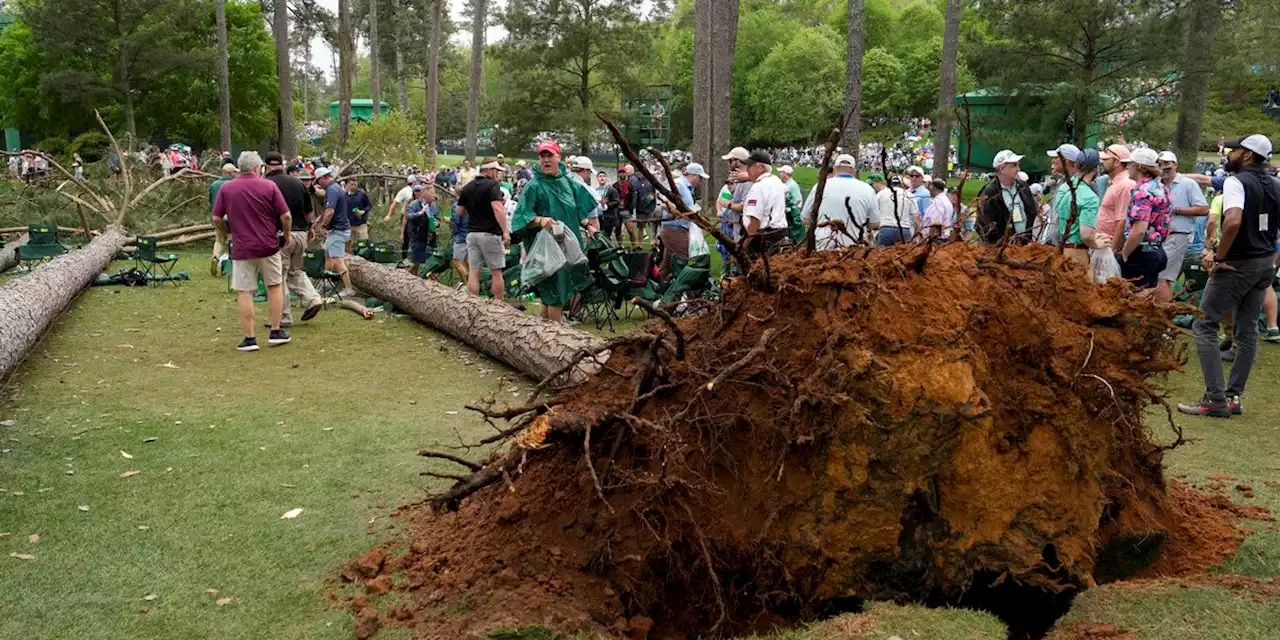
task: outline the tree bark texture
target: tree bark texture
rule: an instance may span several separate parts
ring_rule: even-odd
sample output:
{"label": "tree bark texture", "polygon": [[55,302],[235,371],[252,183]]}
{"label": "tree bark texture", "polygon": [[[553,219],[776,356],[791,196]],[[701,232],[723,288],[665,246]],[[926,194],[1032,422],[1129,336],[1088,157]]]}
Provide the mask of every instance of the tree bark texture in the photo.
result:
{"label": "tree bark texture", "polygon": [[474,163],[476,159],[479,116],[479,103],[483,85],[483,69],[487,0],[473,0],[472,33],[472,43],[468,100],[466,137],[465,142],[465,157]]}
{"label": "tree bark texture", "polygon": [[961,0],[947,0],[940,73],[938,107],[934,125],[934,163],[931,173],[932,177],[943,179],[947,177],[950,152],[950,137],[955,98],[956,71],[959,27],[962,16],[963,8]]}
{"label": "tree bark texture", "polygon": [[0,250],[0,274],[17,264],[17,247],[26,243],[28,239],[28,233],[23,233],[19,238],[5,244]]}
{"label": "tree bark texture", "polygon": [[409,108],[407,86],[407,79],[401,37],[397,35],[395,43],[395,69],[397,84],[398,106],[400,111],[406,114],[409,114]]}
{"label": "tree bark texture", "polygon": [[439,65],[441,57],[442,19],[442,11],[444,0],[434,0],[433,6],[431,39],[426,82],[426,102],[425,106],[427,121],[426,165],[434,167],[436,162],[436,145],[438,141],[438,120]]}
{"label": "tree bark texture", "polygon": [[695,11],[694,127],[695,157],[705,158],[705,165],[711,175],[705,195],[708,207],[717,192],[715,186],[722,184],[727,175],[727,167],[718,159],[730,149],[731,93],[739,8],[738,0],[696,0]]}
{"label": "tree bark texture", "polygon": [[1203,119],[1207,103],[1208,80],[1212,70],[1212,56],[1206,55],[1211,52],[1223,9],[1222,0],[1194,0],[1193,17],[1188,29],[1186,47],[1183,57],[1184,76],[1179,83],[1180,102],[1174,140],[1174,149],[1180,160],[1181,170],[1193,170],[1197,158],[1202,134]]}
{"label": "tree bark texture", "polygon": [[378,0],[371,0],[369,12],[370,80],[370,91],[373,104],[373,120],[378,119],[381,115],[381,92],[379,54],[378,15]]}
{"label": "tree bark texture", "polygon": [[[524,313],[505,304],[478,297],[414,276],[406,271],[389,268],[352,256],[348,265],[353,284],[360,290],[393,303],[396,308],[517,370],[533,379],[541,380],[561,370],[583,350],[599,349],[606,341],[583,331]],[[570,376],[569,382],[578,383],[596,368],[588,357]]]}
{"label": "tree bark texture", "polygon": [[216,0],[216,22],[218,49],[219,94],[220,148],[224,151],[231,152],[231,125],[229,83],[229,60],[226,9],[226,0]]}
{"label": "tree bark texture", "polygon": [[12,279],[0,287],[0,381],[7,378],[44,334],[60,314],[109,264],[112,258],[122,247],[126,238],[123,230],[117,227],[109,227],[82,249],[58,256],[21,277]]}
{"label": "tree bark texture", "polygon": [[339,149],[345,151],[350,134],[351,118],[351,94],[352,90],[351,77],[351,68],[354,62],[352,48],[350,9],[348,0],[338,0],[339,35],[338,55],[339,59],[337,78],[339,85]]}
{"label": "tree bark texture", "polygon": [[278,82],[278,103],[277,141],[281,154],[290,159],[298,155],[298,146],[296,129],[294,119],[294,107],[292,89],[292,73],[289,37],[289,21],[287,0],[274,0],[273,33],[275,39]]}
{"label": "tree bark texture", "polygon": [[841,143],[847,152],[857,157],[860,143],[862,63],[864,54],[865,14],[865,0],[848,0],[848,13],[845,110],[846,117]]}

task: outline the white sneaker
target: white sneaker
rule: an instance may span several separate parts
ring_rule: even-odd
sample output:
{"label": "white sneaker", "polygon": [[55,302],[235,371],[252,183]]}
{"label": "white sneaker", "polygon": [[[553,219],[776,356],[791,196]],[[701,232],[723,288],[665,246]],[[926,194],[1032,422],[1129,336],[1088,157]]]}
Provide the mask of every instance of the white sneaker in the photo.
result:
{"label": "white sneaker", "polygon": [[360,295],[355,291],[347,290],[341,292],[340,297],[347,298],[357,297]]}

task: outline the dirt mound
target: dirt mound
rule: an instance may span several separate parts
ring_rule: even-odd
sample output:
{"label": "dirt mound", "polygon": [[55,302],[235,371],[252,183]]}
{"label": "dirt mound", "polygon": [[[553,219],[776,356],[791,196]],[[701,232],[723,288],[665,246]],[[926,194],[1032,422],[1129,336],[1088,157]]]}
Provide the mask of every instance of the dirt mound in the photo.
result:
{"label": "dirt mound", "polygon": [[630,637],[679,638],[744,633],[858,608],[864,599],[960,604],[991,609],[1022,634],[1041,635],[1097,573],[1120,579],[1146,567],[1175,521],[1161,474],[1162,448],[1152,444],[1142,422],[1145,409],[1160,398],[1149,379],[1180,366],[1167,311],[1135,298],[1127,285],[1093,286],[1075,264],[1044,248],[1008,248],[1002,255],[961,244],[779,256],[769,266],[768,281],[734,283],[721,305],[673,330],[657,321],[617,344],[600,374],[517,420],[512,443],[462,479],[439,504],[457,511],[411,510],[413,542],[405,557],[387,559],[382,569],[407,602],[382,624],[413,627],[419,637],[462,637],[495,627],[542,623],[560,631],[602,631]]}
{"label": "dirt mound", "polygon": [[1257,505],[1239,505],[1232,503],[1227,495],[1206,493],[1177,482],[1171,482],[1170,489],[1175,517],[1168,538],[1154,562],[1138,576],[1144,578],[1182,576],[1202,573],[1219,565],[1226,559],[1236,553],[1249,531],[1241,528],[1237,523],[1240,518],[1272,519],[1269,511]]}

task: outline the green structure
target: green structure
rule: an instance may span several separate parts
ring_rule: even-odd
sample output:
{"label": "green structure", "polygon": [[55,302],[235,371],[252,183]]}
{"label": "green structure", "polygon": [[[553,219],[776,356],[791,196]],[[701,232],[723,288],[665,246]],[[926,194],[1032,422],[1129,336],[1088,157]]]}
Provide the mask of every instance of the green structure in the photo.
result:
{"label": "green structure", "polygon": [[652,146],[658,149],[666,149],[670,131],[672,90],[670,84],[651,85],[640,91],[624,95],[621,107],[623,130],[624,135],[633,148]]}
{"label": "green structure", "polygon": [[[1070,114],[1049,106],[1047,100],[1034,96],[1002,95],[982,89],[956,97],[956,103],[960,110],[962,121],[967,107],[972,130],[972,150],[970,155],[969,143],[962,134],[963,128],[956,127],[959,165],[963,165],[968,153],[971,170],[991,170],[995,154],[1000,150],[1007,148],[1025,156],[1020,166],[1029,174],[1044,173],[1050,169],[1050,163],[1045,151],[1068,141],[1073,137],[1069,127]],[[1085,142],[1086,147],[1096,146],[1101,125],[1092,122],[1086,129]]]}
{"label": "green structure", "polygon": [[[6,128],[4,131],[4,149],[7,151],[17,151],[21,150],[21,144],[19,131],[14,128]],[[13,16],[4,11],[0,11],[0,34],[10,25],[14,22]]]}
{"label": "green structure", "polygon": [[[371,121],[373,116],[373,100],[365,98],[351,99],[351,119],[355,122],[367,123]],[[339,119],[339,101],[330,102],[329,108],[330,118],[336,123]],[[385,114],[389,112],[391,106],[384,100],[381,104],[381,113]]]}

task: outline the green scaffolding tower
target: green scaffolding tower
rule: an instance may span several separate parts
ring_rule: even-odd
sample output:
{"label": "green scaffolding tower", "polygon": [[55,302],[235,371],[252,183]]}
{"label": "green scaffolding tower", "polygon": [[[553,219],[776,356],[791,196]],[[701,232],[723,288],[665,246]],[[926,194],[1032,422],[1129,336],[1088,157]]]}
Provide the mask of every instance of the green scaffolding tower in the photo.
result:
{"label": "green scaffolding tower", "polygon": [[663,150],[667,148],[670,130],[672,89],[670,84],[648,85],[642,89],[623,95],[621,109],[624,124],[623,133],[632,147],[638,149],[650,146]]}

